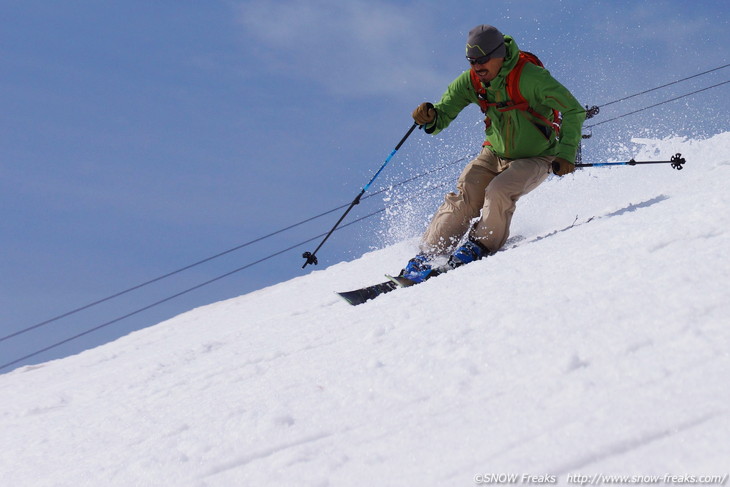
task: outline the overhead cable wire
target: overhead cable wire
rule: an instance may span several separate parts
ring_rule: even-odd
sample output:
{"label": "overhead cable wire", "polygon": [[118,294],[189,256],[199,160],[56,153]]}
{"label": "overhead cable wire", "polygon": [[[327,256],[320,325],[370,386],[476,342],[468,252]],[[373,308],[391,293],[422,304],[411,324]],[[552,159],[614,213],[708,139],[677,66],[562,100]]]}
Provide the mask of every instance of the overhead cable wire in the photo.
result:
{"label": "overhead cable wire", "polygon": [[619,99],[608,102],[598,106],[601,108],[617,103],[654,91],[691,79],[705,75],[728,67],[730,63],[694,75],[671,82],[666,84],[624,97]]}
{"label": "overhead cable wire", "polygon": [[[7,363],[0,365],[1,370],[48,351],[133,316],[216,282],[239,272],[308,243],[323,237],[326,232],[276,252],[250,263],[191,287],[138,309],[84,331]],[[430,187],[399,202],[382,208],[342,225],[336,231],[343,229],[384,212],[389,208],[402,204],[448,184],[448,181]]]}
{"label": "overhead cable wire", "polygon": [[586,130],[597,126],[623,118],[652,108],[688,97],[698,93],[706,91],[726,84],[730,83],[730,79],[723,82],[707,87],[682,95],[645,107],[596,123],[584,127]]}
{"label": "overhead cable wire", "polygon": [[343,207],[343,206],[324,212],[258,238],[208,257],[188,265],[111,295],[74,309],[64,313],[0,338],[1,342],[67,317],[106,302],[144,287],[175,275],[223,256],[271,237],[335,211]]}
{"label": "overhead cable wire", "polygon": [[[0,338],[0,342],[2,342],[39,328],[93,307],[99,305],[173,276],[221,257],[299,226],[346,207],[349,204],[344,204],[275,231],[200,260],[118,292],[30,326]],[[362,198],[364,200],[373,197],[421,178],[440,171],[463,161],[475,154],[471,154],[426,171],[381,189]]]}

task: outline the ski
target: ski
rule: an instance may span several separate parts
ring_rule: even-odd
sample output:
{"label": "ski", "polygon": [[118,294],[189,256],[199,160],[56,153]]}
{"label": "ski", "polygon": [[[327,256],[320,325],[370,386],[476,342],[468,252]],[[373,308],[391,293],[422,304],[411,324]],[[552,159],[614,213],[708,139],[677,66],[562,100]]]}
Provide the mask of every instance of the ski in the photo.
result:
{"label": "ski", "polygon": [[[414,286],[420,284],[401,276],[394,276],[386,274],[387,281],[381,283],[350,291],[344,292],[336,292],[340,297],[350,304],[354,306],[362,304],[379,296],[393,291],[399,288]],[[580,225],[593,221],[596,217],[591,217],[584,221],[579,222],[576,216],[576,220],[569,226],[565,228],[551,232],[546,235],[538,236],[528,240],[525,236],[517,235],[510,238],[500,252],[516,248],[528,243],[538,241],[558,233],[563,232]],[[445,264],[434,268],[432,273],[428,275],[424,281],[445,273],[453,269],[450,265]]]}
{"label": "ski", "polygon": [[[384,276],[389,280],[385,282],[346,292],[337,292],[338,295],[350,304],[354,306],[365,303],[367,301],[400,288],[413,286],[419,283],[401,276],[394,276],[387,274]],[[435,270],[428,278],[434,277],[444,273],[452,268],[442,267]]]}
{"label": "ski", "polygon": [[340,297],[350,304],[354,306],[362,304],[381,295],[392,291],[398,288],[400,286],[391,280],[381,283],[354,290],[345,292],[336,292]]}

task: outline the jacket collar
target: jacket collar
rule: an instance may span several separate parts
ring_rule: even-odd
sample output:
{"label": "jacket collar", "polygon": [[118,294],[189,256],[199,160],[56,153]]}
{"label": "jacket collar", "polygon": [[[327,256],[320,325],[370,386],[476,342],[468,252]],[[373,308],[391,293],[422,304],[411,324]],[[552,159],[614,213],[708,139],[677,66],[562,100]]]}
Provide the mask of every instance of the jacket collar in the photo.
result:
{"label": "jacket collar", "polygon": [[506,54],[503,65],[496,77],[488,84],[493,88],[500,88],[504,87],[508,73],[516,66],[519,56],[519,49],[515,41],[511,36],[505,35],[504,37],[506,50]]}

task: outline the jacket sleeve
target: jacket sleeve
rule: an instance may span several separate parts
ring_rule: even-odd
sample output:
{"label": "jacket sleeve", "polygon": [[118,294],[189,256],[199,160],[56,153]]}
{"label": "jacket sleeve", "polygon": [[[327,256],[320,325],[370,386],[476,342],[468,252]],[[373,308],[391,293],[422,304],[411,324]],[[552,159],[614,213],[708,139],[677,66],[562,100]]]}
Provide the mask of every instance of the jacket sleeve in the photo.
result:
{"label": "jacket sleeve", "polygon": [[548,70],[532,65],[526,65],[524,69],[531,69],[528,86],[523,87],[522,82],[519,87],[531,106],[543,105],[559,111],[562,116],[562,120],[560,132],[560,138],[557,144],[555,156],[574,163],[578,147],[580,143],[582,125],[585,119],[585,110],[569,90],[551,76]]}
{"label": "jacket sleeve", "polygon": [[458,77],[448,86],[446,91],[442,96],[440,101],[434,105],[437,113],[437,119],[430,125],[425,127],[425,131],[430,134],[437,134],[448,126],[468,104],[477,102],[476,95],[471,84],[470,72],[467,70]]}

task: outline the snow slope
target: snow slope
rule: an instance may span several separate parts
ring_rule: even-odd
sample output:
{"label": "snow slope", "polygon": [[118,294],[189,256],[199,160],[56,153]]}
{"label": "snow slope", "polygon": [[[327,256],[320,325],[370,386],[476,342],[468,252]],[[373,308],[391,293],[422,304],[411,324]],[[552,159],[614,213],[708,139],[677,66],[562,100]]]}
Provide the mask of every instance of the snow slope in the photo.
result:
{"label": "snow slope", "polygon": [[726,475],[730,469],[730,318],[730,259],[725,255],[730,247],[730,132],[705,140],[644,140],[638,159],[666,159],[680,151],[689,161],[682,172],[665,165],[590,169],[549,181],[520,201],[513,225],[514,238],[508,250],[413,288],[400,290],[358,307],[349,307],[332,292],[381,281],[383,273],[397,271],[416,249],[412,240],[247,295],[203,307],[74,357],[16,370],[0,377],[1,479],[7,486],[440,486],[475,485],[491,474],[552,475],[560,485],[576,479],[569,475]]}

